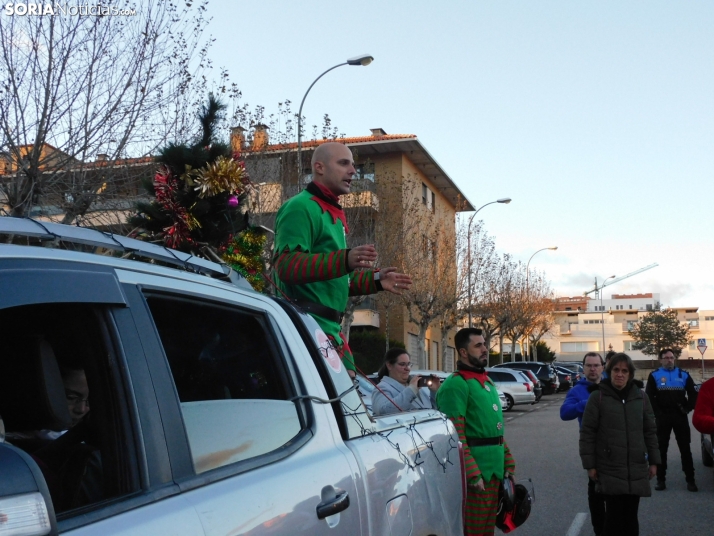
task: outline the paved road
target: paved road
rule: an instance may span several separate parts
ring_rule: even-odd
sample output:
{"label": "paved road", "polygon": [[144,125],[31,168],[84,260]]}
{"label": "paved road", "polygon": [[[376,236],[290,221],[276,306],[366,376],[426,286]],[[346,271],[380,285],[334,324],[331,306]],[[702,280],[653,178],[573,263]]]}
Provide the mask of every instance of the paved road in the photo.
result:
{"label": "paved road", "polygon": [[[533,406],[517,406],[506,415],[506,439],[517,463],[517,479],[531,478],[535,487],[536,501],[529,520],[514,532],[517,536],[584,536],[593,534],[587,503],[587,474],[582,468],[578,452],[578,421],[562,422],[559,417],[559,409],[565,394],[543,396],[539,403]],[[668,488],[662,492],[653,491],[653,497],[641,499],[639,513],[641,536],[701,535],[706,536],[714,534],[714,470],[702,466],[698,433],[692,428],[692,448],[699,493],[687,492],[676,442],[672,436],[669,449]]]}

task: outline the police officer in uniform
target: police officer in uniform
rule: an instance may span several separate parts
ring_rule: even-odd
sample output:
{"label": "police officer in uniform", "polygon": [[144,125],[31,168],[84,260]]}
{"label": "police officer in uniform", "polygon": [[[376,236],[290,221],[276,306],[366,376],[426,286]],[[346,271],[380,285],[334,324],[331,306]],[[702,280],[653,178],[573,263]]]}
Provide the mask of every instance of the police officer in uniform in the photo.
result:
{"label": "police officer in uniform", "polygon": [[649,375],[646,387],[646,393],[651,401],[656,420],[659,448],[661,453],[662,463],[658,466],[656,490],[666,490],[667,452],[671,433],[673,429],[681,455],[682,467],[685,474],[688,490],[694,492],[698,491],[695,481],[693,461],[690,445],[691,439],[690,428],[687,414],[695,407],[697,395],[692,377],[686,372],[674,366],[675,354],[672,349],[666,348],[659,351],[659,358],[661,367]]}

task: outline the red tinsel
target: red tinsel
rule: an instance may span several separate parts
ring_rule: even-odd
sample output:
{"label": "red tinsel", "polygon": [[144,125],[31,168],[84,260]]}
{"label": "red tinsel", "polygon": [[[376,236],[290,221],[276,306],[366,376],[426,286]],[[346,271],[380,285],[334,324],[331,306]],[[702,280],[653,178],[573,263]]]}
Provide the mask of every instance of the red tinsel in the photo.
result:
{"label": "red tinsel", "polygon": [[163,229],[164,233],[163,240],[168,247],[177,248],[183,243],[192,243],[194,242],[190,236],[190,231],[192,227],[191,220],[193,219],[189,214],[185,207],[180,204],[176,198],[176,193],[178,186],[175,178],[167,166],[161,166],[154,176],[154,187],[157,201],[171,216],[174,220],[174,224]]}

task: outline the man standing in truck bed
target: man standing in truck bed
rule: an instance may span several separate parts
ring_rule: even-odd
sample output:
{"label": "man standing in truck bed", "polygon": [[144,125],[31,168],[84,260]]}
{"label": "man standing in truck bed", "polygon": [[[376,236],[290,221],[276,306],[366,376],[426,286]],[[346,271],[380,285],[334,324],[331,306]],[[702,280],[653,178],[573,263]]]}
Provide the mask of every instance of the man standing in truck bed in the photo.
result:
{"label": "man standing in truck bed", "polygon": [[282,293],[313,316],[339,354],[350,375],[354,377],[355,369],[351,352],[341,331],[341,321],[349,296],[371,294],[383,289],[398,294],[410,288],[411,280],[406,274],[397,273],[394,267],[377,270],[369,269],[377,258],[377,250],[370,244],[347,249],[345,235],[349,232],[344,211],[339,203],[339,196],[350,193],[351,181],[356,172],[351,151],[343,144],[331,142],[318,146],[312,157],[313,180],[306,189],[283,204],[277,213],[275,233],[274,265],[276,276],[276,284]]}
{"label": "man standing in truck bed", "polygon": [[455,345],[458,353],[457,372],[445,380],[437,393],[437,407],[453,421],[464,449],[465,468],[468,487],[465,520],[465,535],[470,536],[493,535],[496,520],[499,487],[503,477],[512,477],[515,470],[515,463],[504,439],[504,421],[501,406],[496,387],[488,376],[486,370],[489,352],[480,328],[463,328],[455,336]]}

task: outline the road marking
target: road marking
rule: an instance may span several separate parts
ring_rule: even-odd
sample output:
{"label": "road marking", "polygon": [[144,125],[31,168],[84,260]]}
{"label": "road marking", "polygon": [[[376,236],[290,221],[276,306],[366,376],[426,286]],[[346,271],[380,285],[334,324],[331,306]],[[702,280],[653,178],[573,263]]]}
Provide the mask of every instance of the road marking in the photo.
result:
{"label": "road marking", "polygon": [[514,417],[510,417],[506,419],[507,422],[513,420]]}
{"label": "road marking", "polygon": [[588,514],[586,513],[577,513],[566,535],[567,536],[578,536],[587,518]]}

